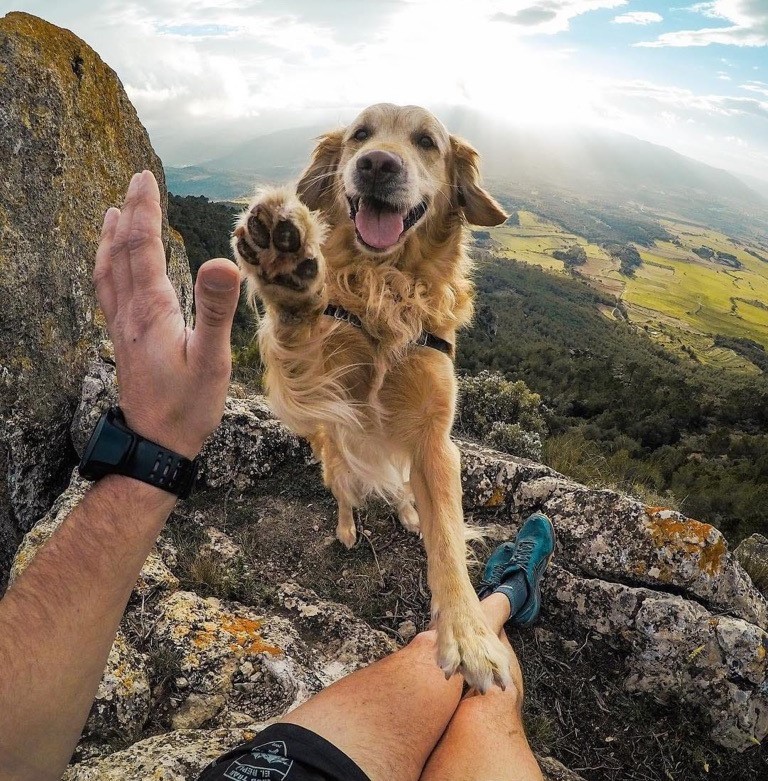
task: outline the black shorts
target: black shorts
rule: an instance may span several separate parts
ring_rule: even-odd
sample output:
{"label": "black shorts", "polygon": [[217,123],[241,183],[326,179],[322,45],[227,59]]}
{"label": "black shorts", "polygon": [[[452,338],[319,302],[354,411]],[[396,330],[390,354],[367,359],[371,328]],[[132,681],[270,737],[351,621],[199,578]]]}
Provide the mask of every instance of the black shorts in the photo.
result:
{"label": "black shorts", "polygon": [[334,745],[313,732],[297,725],[285,723],[278,723],[269,726],[250,741],[239,746],[216,760],[203,771],[197,781],[371,781],[353,761]]}

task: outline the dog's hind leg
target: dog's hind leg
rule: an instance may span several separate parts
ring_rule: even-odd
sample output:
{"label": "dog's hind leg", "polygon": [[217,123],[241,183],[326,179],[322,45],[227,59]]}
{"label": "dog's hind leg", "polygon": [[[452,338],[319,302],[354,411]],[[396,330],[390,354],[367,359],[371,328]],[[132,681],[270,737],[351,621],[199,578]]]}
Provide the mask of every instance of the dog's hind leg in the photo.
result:
{"label": "dog's hind leg", "polygon": [[322,454],[322,465],[324,482],[327,488],[331,490],[338,504],[338,517],[336,531],[336,537],[346,548],[351,548],[355,545],[357,534],[354,516],[354,508],[360,504],[359,491],[351,471],[339,447],[332,437],[328,436],[323,439]]}

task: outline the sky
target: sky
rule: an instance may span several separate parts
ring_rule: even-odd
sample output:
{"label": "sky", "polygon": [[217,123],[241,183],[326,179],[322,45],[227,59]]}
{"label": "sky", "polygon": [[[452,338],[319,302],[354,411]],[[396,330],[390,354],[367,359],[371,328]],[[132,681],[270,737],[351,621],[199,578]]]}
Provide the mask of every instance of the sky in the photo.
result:
{"label": "sky", "polygon": [[18,0],[0,0],[0,14],[21,9],[70,29],[92,46],[120,77],[166,166],[205,162],[245,139],[284,128],[327,122],[329,127],[350,121],[361,108],[375,102],[416,103],[435,109],[456,105],[469,106],[503,122],[547,127],[588,126],[628,133],[714,165],[768,181],[768,0],[722,0],[664,5],[654,0],[237,0]]}

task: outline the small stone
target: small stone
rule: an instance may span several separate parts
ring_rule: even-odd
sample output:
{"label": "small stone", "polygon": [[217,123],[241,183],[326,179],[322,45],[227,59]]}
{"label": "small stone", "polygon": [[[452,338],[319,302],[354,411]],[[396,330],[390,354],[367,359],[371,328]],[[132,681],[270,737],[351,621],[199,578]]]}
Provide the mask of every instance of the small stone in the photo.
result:
{"label": "small stone", "polygon": [[253,675],[254,669],[253,664],[249,661],[245,661],[240,667],[240,671],[245,677],[249,677]]}
{"label": "small stone", "polygon": [[223,695],[204,695],[192,693],[173,716],[171,722],[174,729],[197,729],[216,716],[226,703]]}
{"label": "small stone", "polygon": [[415,623],[411,620],[404,620],[398,627],[398,634],[400,635],[404,642],[409,642],[417,633],[417,628]]}

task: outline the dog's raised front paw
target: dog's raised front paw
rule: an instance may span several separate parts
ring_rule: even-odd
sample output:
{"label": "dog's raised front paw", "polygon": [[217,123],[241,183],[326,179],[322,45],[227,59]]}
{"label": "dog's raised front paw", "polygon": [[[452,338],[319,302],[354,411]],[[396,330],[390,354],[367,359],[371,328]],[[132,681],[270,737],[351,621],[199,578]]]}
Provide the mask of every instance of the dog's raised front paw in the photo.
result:
{"label": "dog's raised front paw", "polygon": [[487,626],[481,614],[474,615],[474,611],[456,611],[439,615],[437,621],[437,647],[438,663],[447,678],[457,672],[461,673],[469,686],[482,693],[486,692],[495,684],[505,689],[512,684],[509,653],[499,639]]}
{"label": "dog's raised front paw", "polygon": [[320,248],[326,227],[291,191],[281,188],[260,192],[245,213],[241,215],[234,232],[232,246],[241,269],[254,282],[260,297],[278,302],[313,296],[322,285],[324,263]]}

